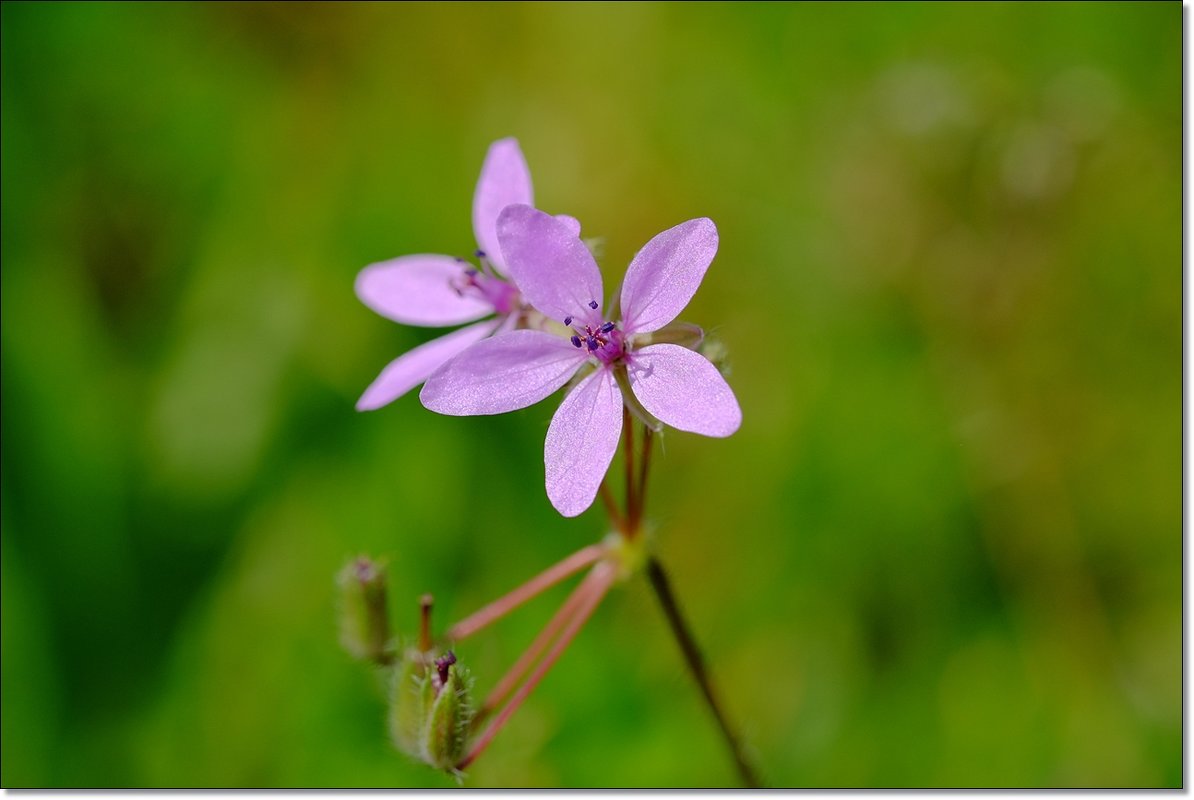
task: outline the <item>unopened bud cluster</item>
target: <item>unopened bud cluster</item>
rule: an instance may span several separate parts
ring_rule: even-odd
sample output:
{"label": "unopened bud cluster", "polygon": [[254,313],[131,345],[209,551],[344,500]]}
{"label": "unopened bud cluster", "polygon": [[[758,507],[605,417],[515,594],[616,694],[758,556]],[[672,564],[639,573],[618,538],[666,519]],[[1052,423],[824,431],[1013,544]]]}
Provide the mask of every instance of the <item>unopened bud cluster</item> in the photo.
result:
{"label": "unopened bud cluster", "polygon": [[400,651],[391,640],[386,602],[386,572],[384,566],[366,557],[359,557],[346,564],[339,574],[341,641],[346,650],[357,659],[370,661],[391,671],[389,726],[395,746],[412,757],[436,768],[452,772],[464,756],[474,714],[470,692],[472,679],[453,651],[435,652],[430,629],[431,597],[421,597],[422,627],[417,643]]}

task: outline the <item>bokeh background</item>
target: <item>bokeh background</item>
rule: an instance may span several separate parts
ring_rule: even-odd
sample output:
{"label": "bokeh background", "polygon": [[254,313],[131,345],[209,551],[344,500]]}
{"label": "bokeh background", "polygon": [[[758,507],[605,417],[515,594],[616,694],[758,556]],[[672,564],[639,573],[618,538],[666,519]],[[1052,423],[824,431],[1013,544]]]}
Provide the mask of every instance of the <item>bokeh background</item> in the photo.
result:
{"label": "bokeh background", "polygon": [[[411,252],[471,253],[470,198],[486,146],[497,137],[518,136],[533,171],[539,207],[576,216],[603,241],[608,284],[652,234],[697,215],[719,224],[721,251],[686,315],[725,343],[745,423],[726,441],[669,433],[651,481],[657,546],[767,783],[778,786],[1177,786],[1181,784],[1182,398],[1182,9],[1177,3],[820,5],[756,4],[41,5],[4,2],[2,13],[2,398],[3,784],[7,786],[454,786],[388,746],[382,681],[337,646],[334,573],[358,552],[389,558],[393,614],[411,632],[419,593],[434,592],[442,624],[457,619],[606,531],[599,506],[574,521],[555,515],[542,489],[542,441],[555,401],[498,418],[448,419],[423,410],[413,394],[376,413],[357,414],[353,402],[391,357],[438,333],[391,324],[357,302],[351,282],[364,264]],[[465,786],[733,786],[735,773],[642,580],[617,591],[465,780]],[[459,649],[484,691],[529,641],[567,590],[562,586]]]}

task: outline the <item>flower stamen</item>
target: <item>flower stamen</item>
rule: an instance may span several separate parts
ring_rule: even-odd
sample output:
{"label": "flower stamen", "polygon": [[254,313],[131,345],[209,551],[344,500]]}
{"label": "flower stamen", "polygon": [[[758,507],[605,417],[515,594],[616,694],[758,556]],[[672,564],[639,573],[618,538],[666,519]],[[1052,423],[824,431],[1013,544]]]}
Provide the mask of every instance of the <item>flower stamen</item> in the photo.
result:
{"label": "flower stamen", "polygon": [[[573,327],[574,334],[570,338],[572,345],[579,349],[583,348],[603,361],[609,362],[615,360],[623,354],[623,343],[621,335],[616,333],[617,322],[606,321],[598,326],[586,325],[579,327]],[[570,316],[564,318],[565,325],[571,326],[574,318]]]}
{"label": "flower stamen", "polygon": [[489,260],[485,251],[481,249],[476,249],[473,256],[478,260],[482,270],[487,277],[496,277],[491,261]]}
{"label": "flower stamen", "polygon": [[458,296],[463,297],[467,294],[477,296],[492,305],[498,314],[508,314],[518,309],[521,304],[514,286],[506,280],[496,274],[484,251],[479,249],[475,253],[480,265],[480,269],[472,266],[466,259],[457,257],[456,262],[466,267],[461,274],[449,279],[449,286]]}

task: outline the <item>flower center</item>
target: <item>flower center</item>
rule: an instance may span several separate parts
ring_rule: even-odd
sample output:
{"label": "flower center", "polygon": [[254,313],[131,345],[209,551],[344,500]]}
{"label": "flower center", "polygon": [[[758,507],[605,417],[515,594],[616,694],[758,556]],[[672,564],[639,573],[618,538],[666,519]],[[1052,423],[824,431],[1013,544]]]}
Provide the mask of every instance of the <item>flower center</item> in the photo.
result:
{"label": "flower center", "polygon": [[[570,316],[564,319],[564,325],[572,328],[574,334],[569,338],[574,347],[586,349],[589,354],[608,364],[614,362],[624,354],[624,337],[614,321],[604,321],[596,325],[586,324],[582,326],[573,325],[574,318]],[[594,311],[598,308],[598,302],[594,300],[587,305]]]}
{"label": "flower center", "polygon": [[[467,268],[462,275],[452,279],[450,283],[453,290],[460,296],[468,294],[480,297],[493,306],[498,314],[508,314],[517,309],[519,305],[516,288],[508,282],[497,276],[483,251],[477,250],[475,254],[481,269]],[[457,258],[458,263],[468,264],[463,258]]]}

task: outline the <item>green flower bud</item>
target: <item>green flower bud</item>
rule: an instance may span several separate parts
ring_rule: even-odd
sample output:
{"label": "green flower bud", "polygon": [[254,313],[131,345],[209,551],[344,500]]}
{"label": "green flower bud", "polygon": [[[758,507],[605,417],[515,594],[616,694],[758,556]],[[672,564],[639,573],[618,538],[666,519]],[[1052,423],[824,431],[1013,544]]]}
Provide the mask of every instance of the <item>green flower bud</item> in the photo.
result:
{"label": "green flower bud", "polygon": [[439,688],[428,718],[424,744],[424,759],[431,765],[444,770],[452,770],[464,756],[474,711],[470,695],[471,681],[466,670],[456,660],[454,654],[450,652],[436,662],[437,673],[431,679]]}
{"label": "green flower bud", "polygon": [[389,715],[390,732],[395,745],[399,750],[416,758],[420,757],[420,744],[427,714],[434,700],[434,691],[428,675],[427,663],[423,653],[409,648],[401,661],[393,671]]}
{"label": "green flower bud", "polygon": [[454,772],[455,766],[464,756],[475,711],[471,698],[471,679],[466,669],[456,662],[456,656],[450,651],[433,660],[430,655],[413,648],[408,648],[400,665],[395,669],[391,692],[390,725],[392,738],[397,748],[408,755],[438,769]]}
{"label": "green flower bud", "polygon": [[363,556],[349,561],[338,575],[340,595],[340,631],[341,643],[348,652],[356,658],[388,665],[394,656],[389,641],[390,636],[386,599],[386,571],[383,565]]}

